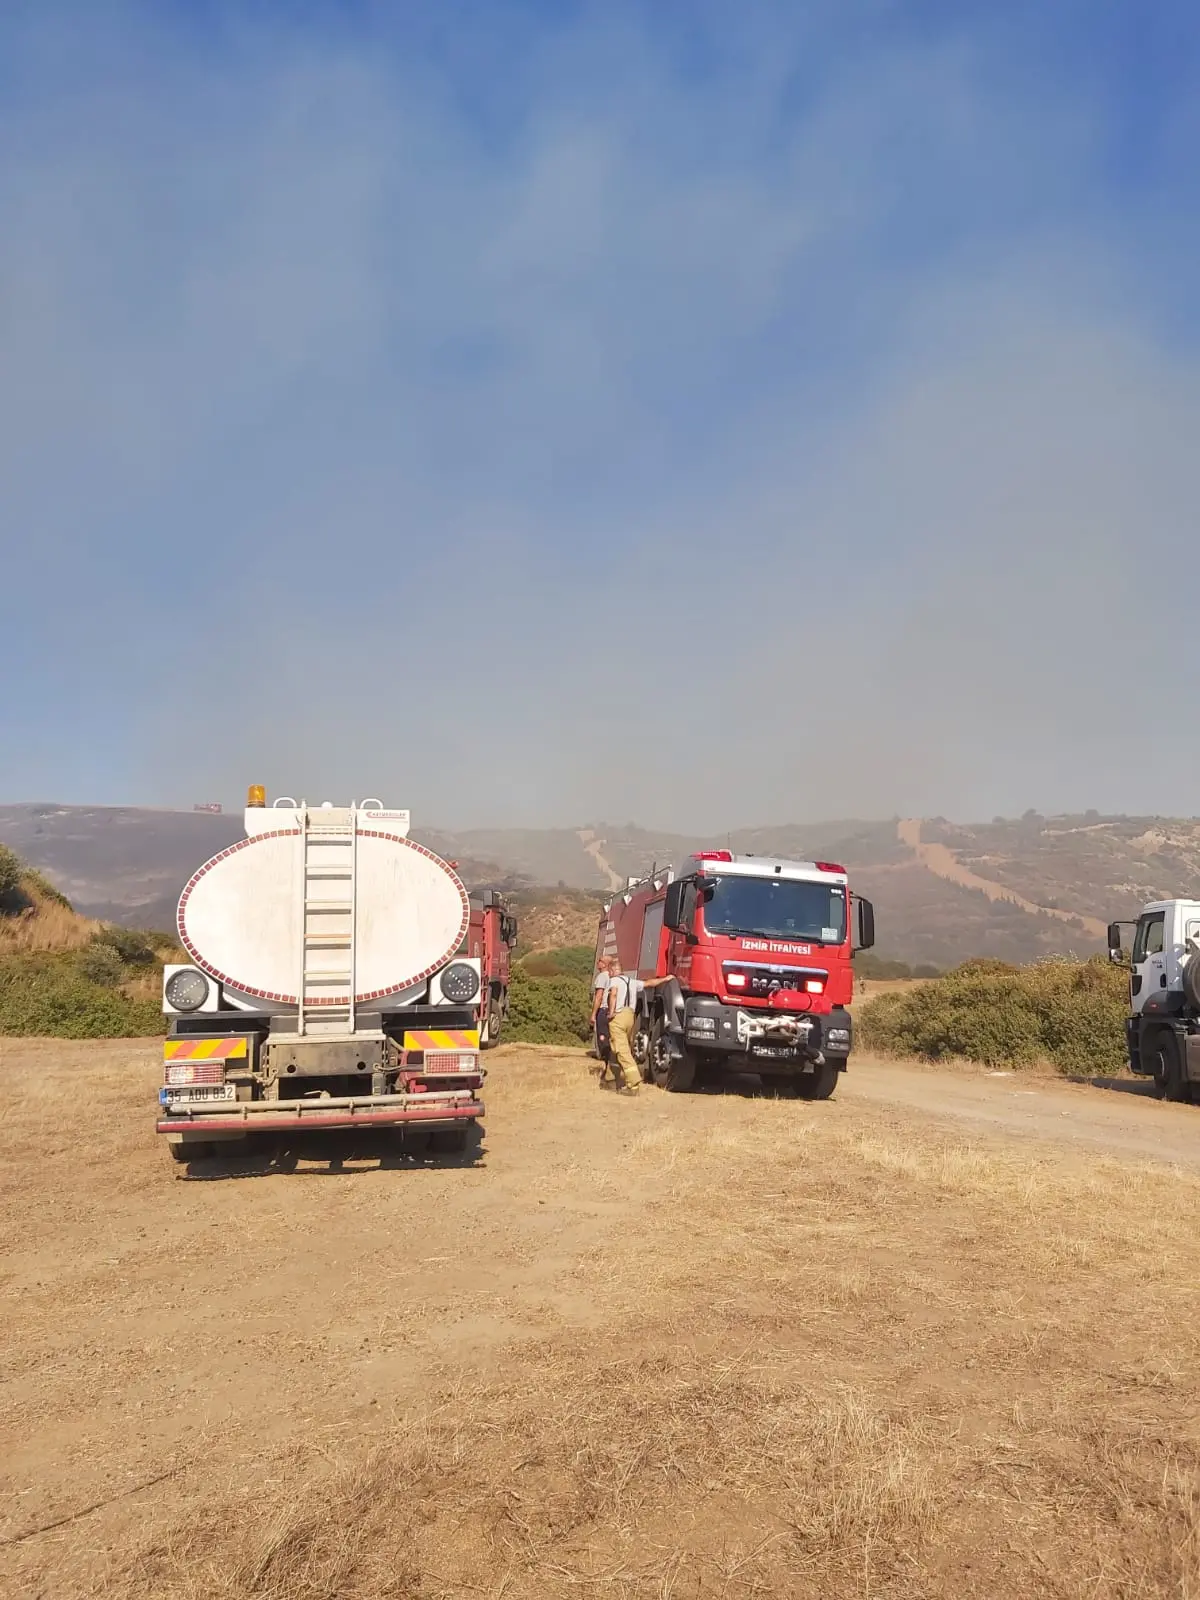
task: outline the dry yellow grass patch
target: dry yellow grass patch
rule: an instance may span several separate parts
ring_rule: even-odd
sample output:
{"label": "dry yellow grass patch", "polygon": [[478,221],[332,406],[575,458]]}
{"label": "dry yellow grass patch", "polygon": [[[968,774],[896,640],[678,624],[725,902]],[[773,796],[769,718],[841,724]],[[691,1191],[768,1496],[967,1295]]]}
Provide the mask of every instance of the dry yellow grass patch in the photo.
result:
{"label": "dry yellow grass patch", "polygon": [[[179,1186],[168,1196],[148,1166],[124,1196],[103,1148],[76,1182],[91,1189],[120,1281],[95,1262],[60,1280],[84,1308],[163,1282],[177,1298],[199,1283],[203,1296],[148,1354],[150,1306],[111,1337],[117,1366],[140,1397],[151,1358],[172,1378],[204,1350],[207,1393],[229,1380],[227,1426],[171,1436],[177,1478],[0,1557],[0,1569],[46,1595],[158,1600],[430,1600],[476,1594],[514,1600],[693,1600],[698,1597],[888,1600],[1200,1598],[1200,1241],[1190,1224],[1200,1180],[1165,1167],[1082,1158],[1073,1151],[946,1134],[914,1114],[843,1099],[819,1106],[727,1095],[604,1097],[579,1056],[547,1050],[501,1054],[490,1079],[489,1165],[451,1173]],[[65,1351],[55,1323],[36,1330],[80,1398],[107,1345],[91,1321]],[[290,1251],[297,1274],[257,1345],[249,1337],[265,1308],[231,1276],[266,1274]],[[164,1222],[188,1212],[163,1259],[137,1253],[151,1203]],[[296,1419],[268,1445],[256,1426],[275,1404]],[[318,1347],[302,1325],[310,1301],[329,1319]],[[490,1345],[463,1339],[462,1327],[506,1330]],[[114,1451],[133,1413],[124,1408],[105,1436]]]}
{"label": "dry yellow grass patch", "polygon": [[68,951],[82,948],[89,943],[101,925],[82,917],[73,910],[33,890],[28,891],[33,904],[15,915],[0,917],[0,958],[8,954]]}

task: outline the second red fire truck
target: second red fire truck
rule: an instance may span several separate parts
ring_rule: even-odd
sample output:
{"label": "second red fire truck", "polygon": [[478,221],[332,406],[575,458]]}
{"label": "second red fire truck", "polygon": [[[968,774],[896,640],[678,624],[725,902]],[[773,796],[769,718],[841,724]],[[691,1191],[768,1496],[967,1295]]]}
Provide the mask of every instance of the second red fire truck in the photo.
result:
{"label": "second red fire truck", "polygon": [[511,954],[517,938],[517,922],[499,891],[488,889],[470,897],[470,921],[463,953],[481,962],[481,988],[478,1010],[481,1046],[486,1049],[499,1043],[504,1022],[507,1018]]}
{"label": "second red fire truck", "polygon": [[847,1063],[852,1041],[853,952],[875,942],[872,903],[852,894],[844,867],[828,861],[798,862],[709,850],[691,855],[678,876],[669,870],[642,881],[634,880],[605,909],[598,930],[597,958],[616,955],[625,971],[669,980],[642,991],[633,1048],[644,1078],[675,1092],[689,1090],[702,1078],[726,1068],[754,1073],[808,1099],[828,1099]]}

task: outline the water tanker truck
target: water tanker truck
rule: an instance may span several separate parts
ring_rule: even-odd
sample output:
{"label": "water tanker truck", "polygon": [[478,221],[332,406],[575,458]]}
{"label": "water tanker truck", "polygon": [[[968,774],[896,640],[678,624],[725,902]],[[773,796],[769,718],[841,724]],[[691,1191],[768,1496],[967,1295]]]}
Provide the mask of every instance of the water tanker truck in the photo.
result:
{"label": "water tanker truck", "polygon": [[177,918],[178,937],[190,960],[163,969],[163,1009],[169,1021],[157,1127],[177,1161],[192,1160],[254,1133],[293,1135],[356,1129],[423,1132],[436,1150],[461,1150],[482,1113],[480,1060],[481,958],[468,952],[472,909],[465,888],[450,865],[409,837],[410,814],[371,800],[340,807],[281,798],[268,808],[262,789],[254,787],[245,812],[245,837],[200,866],[182,891]]}

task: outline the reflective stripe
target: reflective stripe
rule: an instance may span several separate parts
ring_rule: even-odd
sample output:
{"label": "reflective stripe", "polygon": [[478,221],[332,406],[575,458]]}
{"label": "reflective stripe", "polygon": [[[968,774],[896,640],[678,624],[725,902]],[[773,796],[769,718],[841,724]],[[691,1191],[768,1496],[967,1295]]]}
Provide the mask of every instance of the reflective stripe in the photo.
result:
{"label": "reflective stripe", "polygon": [[405,1050],[458,1049],[479,1050],[480,1031],[475,1029],[409,1030],[404,1033],[404,1046]]}
{"label": "reflective stripe", "polygon": [[187,1060],[204,1060],[245,1058],[248,1054],[249,1041],[244,1035],[239,1037],[172,1039],[164,1040],[164,1061]]}

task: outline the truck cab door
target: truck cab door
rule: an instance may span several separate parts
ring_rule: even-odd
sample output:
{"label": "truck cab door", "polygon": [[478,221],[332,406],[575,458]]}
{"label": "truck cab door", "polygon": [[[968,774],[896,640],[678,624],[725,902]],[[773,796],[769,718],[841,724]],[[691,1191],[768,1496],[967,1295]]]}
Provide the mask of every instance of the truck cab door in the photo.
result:
{"label": "truck cab door", "polygon": [[1144,913],[1138,922],[1131,953],[1131,1009],[1136,1014],[1140,1014],[1148,999],[1164,992],[1167,987],[1165,944],[1165,911]]}

